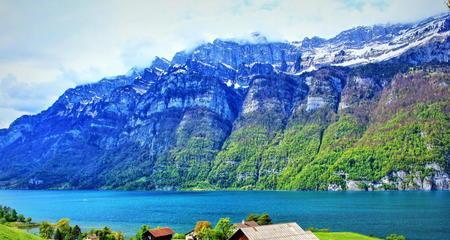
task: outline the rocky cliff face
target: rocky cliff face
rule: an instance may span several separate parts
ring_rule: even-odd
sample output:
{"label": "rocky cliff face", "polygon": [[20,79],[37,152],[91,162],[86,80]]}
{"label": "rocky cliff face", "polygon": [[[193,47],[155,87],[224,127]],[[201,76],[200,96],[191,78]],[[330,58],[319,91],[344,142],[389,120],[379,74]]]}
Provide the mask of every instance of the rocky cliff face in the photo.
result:
{"label": "rocky cliff face", "polygon": [[344,32],[329,40],[314,38],[292,43],[285,42],[273,43],[258,35],[246,42],[219,40],[200,46],[189,52],[178,52],[171,61],[157,57],[148,68],[131,70],[126,75],[103,79],[97,83],[69,89],[48,109],[36,115],[19,117],[8,129],[0,129],[0,186],[4,188],[106,188],[139,189],[206,188],[350,190],[359,189],[449,189],[449,96],[448,92],[449,16],[443,15],[412,24],[355,28]]}

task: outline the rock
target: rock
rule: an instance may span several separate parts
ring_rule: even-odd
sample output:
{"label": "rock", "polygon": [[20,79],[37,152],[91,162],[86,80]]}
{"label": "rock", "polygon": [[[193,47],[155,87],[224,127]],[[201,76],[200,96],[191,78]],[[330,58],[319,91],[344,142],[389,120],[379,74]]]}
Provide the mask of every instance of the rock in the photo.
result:
{"label": "rock", "polygon": [[343,190],[341,186],[336,184],[329,184],[327,190],[330,191],[341,191]]}

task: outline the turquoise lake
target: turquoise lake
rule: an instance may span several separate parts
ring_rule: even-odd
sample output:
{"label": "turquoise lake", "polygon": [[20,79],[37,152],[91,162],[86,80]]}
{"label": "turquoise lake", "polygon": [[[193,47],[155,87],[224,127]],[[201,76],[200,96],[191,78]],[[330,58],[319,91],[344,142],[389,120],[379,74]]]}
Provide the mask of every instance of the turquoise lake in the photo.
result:
{"label": "turquoise lake", "polygon": [[56,191],[0,190],[0,204],[10,206],[37,221],[47,220],[54,221],[64,217],[70,218],[72,223],[80,225],[83,229],[107,226],[131,236],[143,223],[153,226],[169,226],[179,232],[188,232],[198,220],[207,220],[214,223],[221,217],[229,217],[237,223],[250,213],[269,213],[274,222],[287,222],[294,221],[303,227],[329,228],[333,231],[353,231],[369,235],[384,236],[390,233],[402,234],[411,239],[450,240],[450,191],[433,191],[429,192],[419,191],[351,192],[295,192],[255,191],[169,192],[111,191]]}

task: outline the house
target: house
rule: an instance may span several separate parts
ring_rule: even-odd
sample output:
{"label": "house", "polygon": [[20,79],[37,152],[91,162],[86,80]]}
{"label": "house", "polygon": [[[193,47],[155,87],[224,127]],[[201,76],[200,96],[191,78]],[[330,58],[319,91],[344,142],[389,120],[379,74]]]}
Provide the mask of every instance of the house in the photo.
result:
{"label": "house", "polygon": [[234,225],[237,229],[249,227],[255,227],[260,225],[254,221],[244,221],[244,220],[240,223],[235,223]]}
{"label": "house", "polygon": [[167,227],[163,228],[160,228],[149,230],[143,233],[143,239],[148,240],[171,240],[173,236],[175,233],[173,230]]}
{"label": "house", "polygon": [[[236,229],[237,230],[241,228],[250,227],[260,226],[254,221],[247,221],[243,220],[243,221],[239,223],[235,223],[233,224]],[[185,240],[197,240],[195,236],[194,230],[192,230],[185,234]]]}
{"label": "house", "polygon": [[309,231],[305,231],[296,223],[285,223],[283,224],[276,224],[259,226],[251,227],[246,227],[238,229],[228,240],[319,240],[313,233]]}
{"label": "house", "polygon": [[185,240],[193,240],[197,239],[195,237],[194,230],[193,230],[189,231],[189,232],[185,234]]}

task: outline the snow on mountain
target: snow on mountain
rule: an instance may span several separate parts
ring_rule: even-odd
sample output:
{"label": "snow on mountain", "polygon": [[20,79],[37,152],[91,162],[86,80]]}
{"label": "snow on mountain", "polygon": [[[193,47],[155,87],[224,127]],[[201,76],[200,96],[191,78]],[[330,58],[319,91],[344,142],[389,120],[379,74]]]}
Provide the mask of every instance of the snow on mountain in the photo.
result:
{"label": "snow on mountain", "polygon": [[319,38],[305,39],[299,48],[302,53],[301,62],[301,70],[309,71],[318,67],[327,65],[342,66],[352,66],[385,61],[399,56],[414,48],[423,46],[430,43],[446,43],[450,34],[448,30],[449,15],[445,14],[440,16],[427,19],[416,24],[402,24],[382,26],[360,27],[355,28],[345,31],[333,38],[328,40],[324,40]]}

